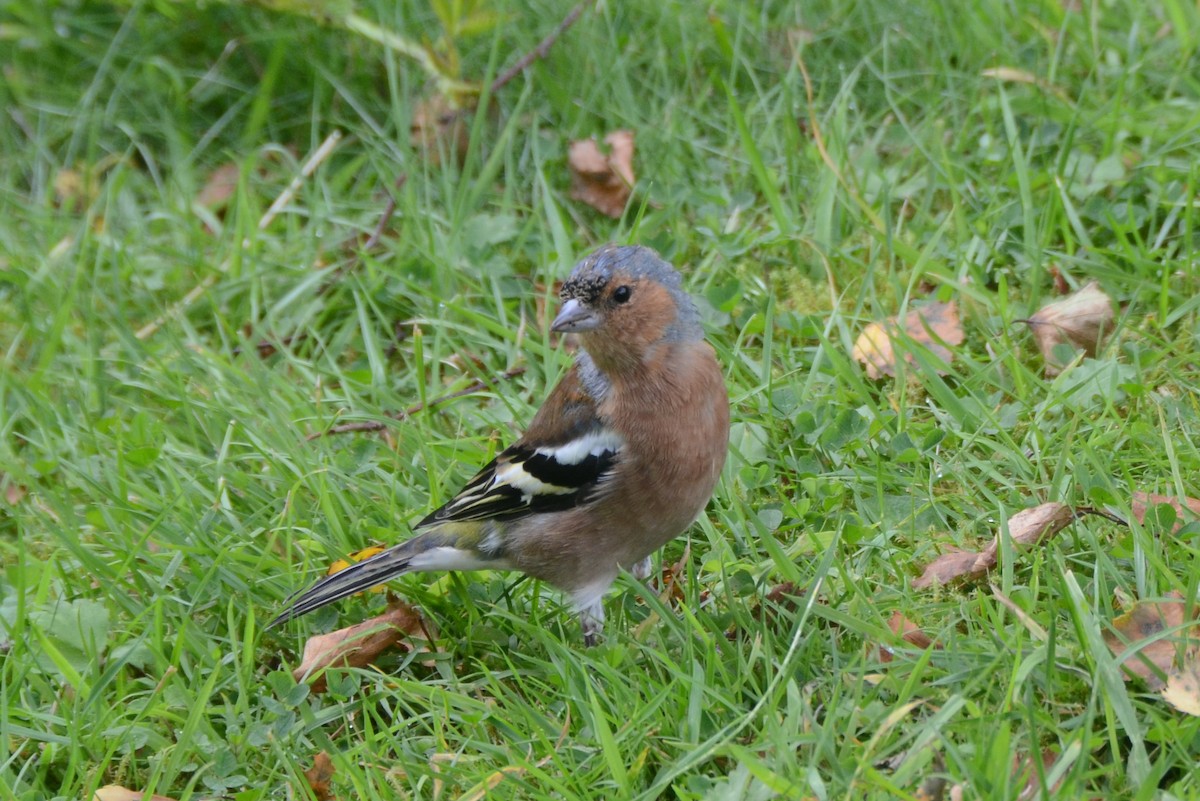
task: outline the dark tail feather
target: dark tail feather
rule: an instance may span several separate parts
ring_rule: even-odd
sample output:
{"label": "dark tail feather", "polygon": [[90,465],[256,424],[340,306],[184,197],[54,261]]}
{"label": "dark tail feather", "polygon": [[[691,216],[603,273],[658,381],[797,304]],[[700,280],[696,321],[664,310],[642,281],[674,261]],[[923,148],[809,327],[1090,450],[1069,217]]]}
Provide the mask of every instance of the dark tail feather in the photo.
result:
{"label": "dark tail feather", "polygon": [[358,593],[407,572],[411,558],[419,550],[409,546],[415,541],[411,540],[401,545],[384,551],[334,574],[325,577],[307,589],[294,594],[287,599],[287,608],[267,625],[268,629],[354,594]]}

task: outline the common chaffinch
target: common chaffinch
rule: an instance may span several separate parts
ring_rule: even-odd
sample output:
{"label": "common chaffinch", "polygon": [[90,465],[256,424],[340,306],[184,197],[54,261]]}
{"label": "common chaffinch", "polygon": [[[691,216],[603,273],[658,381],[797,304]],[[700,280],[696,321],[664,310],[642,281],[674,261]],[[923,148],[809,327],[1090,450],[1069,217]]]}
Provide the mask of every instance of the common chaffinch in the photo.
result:
{"label": "common chaffinch", "polygon": [[273,626],[410,571],[513,569],[550,583],[568,593],[580,617],[585,643],[591,645],[604,625],[602,598],[623,568],[643,579],[650,574],[650,554],[688,528],[710,499],[726,458],[729,432],[729,397],[713,349],[706,343],[697,308],[682,286],[680,273],[649,248],[606,246],[580,261],[560,289],[561,308],[550,330],[578,335],[581,347],[571,368],[537,411],[524,436],[493,459],[451,500],[415,525],[415,537],[325,578],[290,599],[289,607],[268,625]]}

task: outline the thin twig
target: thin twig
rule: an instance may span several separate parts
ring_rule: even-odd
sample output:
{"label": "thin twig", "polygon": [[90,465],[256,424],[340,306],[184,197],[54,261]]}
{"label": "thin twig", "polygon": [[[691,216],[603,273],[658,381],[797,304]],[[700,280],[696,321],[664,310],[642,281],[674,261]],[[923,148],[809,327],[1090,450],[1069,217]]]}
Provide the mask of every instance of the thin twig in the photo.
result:
{"label": "thin twig", "polygon": [[[259,231],[265,230],[282,209],[292,201],[306,179],[310,177],[321,163],[326,160],[336,147],[343,135],[341,131],[335,130],[328,136],[303,165],[299,174],[279,195],[260,219],[257,226]],[[160,316],[137,331],[134,336],[140,341],[144,341],[154,334],[167,322],[180,316],[208,290],[215,285],[220,276],[226,273],[231,263],[232,257],[225,259],[220,266],[192,289],[178,302]],[[249,239],[242,241],[242,247],[250,247]]]}
{"label": "thin twig", "polygon": [[[476,393],[490,387],[491,383],[485,379],[478,379],[462,389],[436,398],[425,403],[418,403],[399,412],[389,413],[388,418],[401,421],[426,409],[432,409],[448,401]],[[388,426],[382,421],[362,421],[339,425],[326,430],[310,434],[306,439],[310,441],[330,435],[359,432],[371,432],[383,430]],[[526,367],[514,367],[500,374],[496,380],[505,381],[519,376],[526,372]]]}
{"label": "thin twig", "polygon": [[374,230],[362,245],[358,247],[350,260],[345,264],[333,270],[327,280],[318,289],[318,295],[324,295],[339,281],[358,267],[361,262],[363,255],[373,249],[380,241],[398,205],[397,195],[407,182],[407,173],[401,173],[394,182],[394,191],[387,193],[387,201]]}
{"label": "thin twig", "polygon": [[1107,519],[1111,521],[1128,527],[1130,522],[1114,513],[1094,507],[1080,507],[1074,510],[1074,518],[1077,519],[1086,515],[1096,515]]}
{"label": "thin twig", "polygon": [[360,251],[369,251],[377,245],[381,238],[389,220],[394,213],[397,206],[397,195],[403,188],[407,181],[407,173],[401,173],[394,182],[394,191],[388,194],[388,200],[382,213],[380,221],[362,247]]}
{"label": "thin twig", "polygon": [[594,4],[597,0],[583,0],[570,11],[553,31],[549,34],[536,46],[517,61],[507,70],[495,79],[490,86],[489,92],[493,94],[512,80],[536,60],[544,58],[550,49],[556,42],[578,19],[587,8]]}

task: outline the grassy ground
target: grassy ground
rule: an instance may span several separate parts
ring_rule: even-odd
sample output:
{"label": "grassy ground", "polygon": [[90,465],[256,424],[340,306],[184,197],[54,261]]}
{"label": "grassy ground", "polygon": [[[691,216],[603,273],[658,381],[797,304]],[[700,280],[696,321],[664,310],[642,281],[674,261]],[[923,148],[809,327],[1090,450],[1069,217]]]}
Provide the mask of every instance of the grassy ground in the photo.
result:
{"label": "grassy ground", "polygon": [[[1012,799],[1057,785],[1056,797],[1200,798],[1200,723],[1118,676],[1100,637],[1125,598],[1197,597],[1198,530],[1081,519],[1043,549],[1005,557],[989,583],[920,592],[910,587],[924,564],[949,547],[977,547],[1016,511],[1047,499],[1128,513],[1132,491],[1200,495],[1196,152],[1200,144],[1200,19],[1195,4],[1012,2],[601,3],[473,122],[465,163],[432,164],[411,149],[407,132],[425,80],[412,63],[358,36],[299,17],[238,6],[11,1],[0,14],[0,345],[0,560],[2,797],[81,799],[110,782],[175,798],[310,798],[303,771],[327,751],[336,798],[908,798],[942,775],[967,798]],[[567,360],[545,337],[546,287],[592,246],[609,241],[651,244],[685,271],[727,370],[735,417],[730,463],[706,517],[662,554],[665,566],[683,560],[674,601],[625,578],[610,599],[606,642],[584,650],[570,613],[549,589],[499,573],[404,579],[393,587],[438,628],[437,654],[392,654],[372,668],[340,672],[321,696],[291,678],[305,636],[360,620],[385,603],[381,594],[348,601],[279,630],[261,631],[284,597],[346,552],[398,537],[518,432]],[[929,295],[958,300],[966,337],[945,377],[920,360],[897,378],[871,381],[849,355],[859,330]],[[1051,297],[1055,268],[1073,289],[1095,278],[1119,307],[1116,333],[1098,355],[1051,380],[1022,320]],[[622,127],[636,131],[638,187],[626,218],[612,222],[567,198],[566,142]],[[504,4],[498,26],[457,40],[464,77],[485,80],[532,47],[571,7],[565,0]],[[338,423],[371,420],[519,366],[524,374],[372,433],[305,438]],[[387,28],[437,38],[425,2],[359,8]],[[259,220],[321,142],[337,129],[346,136],[265,227]],[[195,204],[209,173],[232,161],[240,179],[221,216]],[[381,246],[357,257],[400,173],[408,174]],[[898,611],[945,647],[922,651],[888,631]]]}

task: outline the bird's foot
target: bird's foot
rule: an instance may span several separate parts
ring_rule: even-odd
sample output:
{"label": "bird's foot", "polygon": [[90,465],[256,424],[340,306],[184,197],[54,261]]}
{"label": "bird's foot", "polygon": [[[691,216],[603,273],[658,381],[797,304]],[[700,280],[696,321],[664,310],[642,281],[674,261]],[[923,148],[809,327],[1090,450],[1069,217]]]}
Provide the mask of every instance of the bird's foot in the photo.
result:
{"label": "bird's foot", "polygon": [[597,637],[603,632],[604,618],[602,602],[598,600],[593,603],[579,609],[579,618],[583,635],[584,646],[591,647],[597,644]]}
{"label": "bird's foot", "polygon": [[652,575],[652,566],[651,557],[647,556],[630,567],[630,573],[636,578],[643,581]]}

